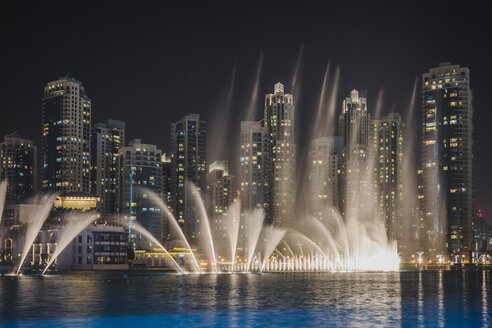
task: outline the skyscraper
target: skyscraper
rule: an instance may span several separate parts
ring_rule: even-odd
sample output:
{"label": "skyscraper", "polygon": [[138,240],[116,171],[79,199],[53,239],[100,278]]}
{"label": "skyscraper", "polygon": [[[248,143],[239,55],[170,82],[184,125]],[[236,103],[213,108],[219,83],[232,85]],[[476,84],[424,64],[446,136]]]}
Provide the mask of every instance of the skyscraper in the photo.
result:
{"label": "skyscraper", "polygon": [[343,141],[341,137],[322,137],[312,140],[309,155],[309,186],[310,214],[322,221],[327,219],[327,216],[333,214],[329,212],[335,210],[339,210],[340,204],[340,193],[341,173],[343,154]]}
{"label": "skyscraper", "polygon": [[402,219],[403,185],[403,133],[404,125],[400,115],[396,113],[390,113],[390,114],[372,122],[372,149],[374,157],[374,189],[376,193],[375,197],[378,204],[386,226],[386,230],[389,238],[393,240],[403,241],[404,228]]}
{"label": "skyscraper", "polygon": [[472,201],[473,189],[473,121],[472,92],[470,88],[470,74],[468,68],[448,63],[443,63],[423,75],[422,93],[423,99],[422,124],[422,134],[423,148],[422,152],[424,188],[425,217],[427,233],[426,240],[426,249],[431,252],[441,252],[446,244],[449,254],[454,255],[460,254],[468,256],[473,248],[473,233],[472,229],[473,211]]}
{"label": "skyscraper", "polygon": [[84,88],[81,82],[67,76],[55,81],[50,82],[45,86],[42,101],[42,136],[41,141],[42,163],[42,189],[47,190],[56,190],[62,193],[77,192],[90,192],[90,145],[91,111],[91,101],[85,93]]}
{"label": "skyscraper", "polygon": [[261,126],[261,122],[247,121],[241,121],[240,134],[241,151],[240,154],[240,195],[242,212],[250,211],[256,208],[262,208],[266,209],[268,206],[269,187],[268,172],[269,167],[268,165],[269,145],[267,128]]}
{"label": "skyscraper", "polygon": [[118,155],[119,187],[119,211],[122,216],[130,222],[130,234],[129,239],[135,238],[138,234],[131,230],[131,222],[136,220],[146,229],[150,231],[156,239],[162,239],[162,226],[161,224],[163,216],[157,204],[155,204],[148,198],[148,190],[152,191],[158,194],[161,194],[161,178],[162,174],[161,159],[161,151],[154,145],[141,143],[141,139],[135,139],[130,141],[128,146],[120,148]]}
{"label": "skyscraper", "polygon": [[212,234],[216,245],[227,245],[227,228],[228,226],[226,220],[235,219],[232,217],[228,216],[228,210],[234,199],[234,191],[233,186],[234,180],[234,176],[230,175],[228,171],[228,161],[215,161],[209,165],[209,171],[206,176],[206,194],[205,201]]}
{"label": "skyscraper", "polygon": [[268,164],[269,188],[270,195],[269,199],[271,206],[267,209],[266,222],[272,224],[283,227],[292,227],[294,223],[296,196],[296,163],[295,126],[295,111],[292,94],[284,94],[284,86],[279,81],[274,87],[274,94],[265,94],[264,125],[267,130],[267,136],[270,143],[269,148]]}
{"label": "skyscraper", "polygon": [[[172,212],[173,211],[172,204],[172,178],[171,159],[169,154],[163,153],[161,157],[162,173],[161,184],[162,182],[161,193],[161,197],[166,204],[168,209]],[[170,227],[169,219],[165,217],[162,223],[163,237],[164,240],[171,240],[172,238]]]}
{"label": "skyscraper", "polygon": [[359,92],[355,89],[350,92],[350,97],[345,98],[343,102],[342,112],[339,118],[339,136],[343,137],[344,143],[344,149],[343,174],[344,178],[343,189],[343,206],[342,210],[345,211],[349,207],[355,207],[359,202],[355,198],[367,191],[368,182],[367,167],[370,115],[367,110],[367,99],[359,96]]}
{"label": "skyscraper", "polygon": [[117,162],[119,148],[125,146],[125,122],[111,119],[103,123],[99,123],[94,125],[91,137],[91,192],[100,198],[99,207],[100,212],[104,214],[113,214],[117,212],[118,208],[118,160]]}
{"label": "skyscraper", "polygon": [[5,200],[6,204],[19,204],[23,203],[36,192],[37,176],[37,148],[31,140],[22,138],[19,134],[14,133],[4,137],[4,141],[0,145],[0,181],[7,180],[7,191]]}
{"label": "skyscraper", "polygon": [[192,241],[200,237],[200,228],[198,223],[200,219],[197,215],[196,206],[192,188],[190,184],[194,184],[203,198],[205,190],[207,130],[206,122],[201,120],[199,114],[189,114],[176,123],[171,124],[171,157],[173,209],[174,214],[180,225],[183,229],[188,240]]}

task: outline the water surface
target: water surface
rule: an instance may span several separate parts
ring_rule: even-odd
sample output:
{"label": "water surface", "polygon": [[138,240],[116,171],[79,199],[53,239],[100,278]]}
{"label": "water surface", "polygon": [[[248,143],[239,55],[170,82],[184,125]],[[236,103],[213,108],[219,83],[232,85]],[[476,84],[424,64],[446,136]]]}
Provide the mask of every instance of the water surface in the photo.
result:
{"label": "water surface", "polygon": [[489,327],[492,319],[488,308],[491,301],[490,280],[490,271],[457,271],[436,271],[377,273],[293,273],[180,275],[145,272],[84,272],[46,276],[39,280],[36,276],[8,277],[0,278],[0,327],[107,327],[111,326],[130,327],[264,327],[323,327],[327,326],[342,327],[352,326],[363,327],[427,326],[432,327]]}

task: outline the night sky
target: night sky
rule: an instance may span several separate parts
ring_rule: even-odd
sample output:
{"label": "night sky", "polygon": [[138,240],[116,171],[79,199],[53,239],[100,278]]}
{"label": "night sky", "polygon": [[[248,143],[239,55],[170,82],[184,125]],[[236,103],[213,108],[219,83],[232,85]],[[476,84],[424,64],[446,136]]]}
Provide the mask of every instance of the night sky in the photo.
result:
{"label": "night sky", "polygon": [[[489,101],[491,86],[491,25],[487,10],[469,1],[457,3],[407,1],[376,5],[371,2],[341,1],[337,3],[330,1],[292,4],[286,1],[256,3],[251,1],[151,2],[144,4],[136,1],[126,4],[122,1],[94,3],[82,1],[47,2],[4,1],[0,6],[0,136],[16,131],[40,144],[40,101],[45,83],[67,74],[81,80],[93,103],[93,124],[110,118],[124,120],[127,124],[127,140],[140,137],[143,142],[156,144],[164,151],[169,151],[169,125],[188,113],[200,113],[209,124],[209,161],[225,158],[237,160],[236,148],[240,120],[247,117],[261,53],[263,57],[255,119],[261,119],[263,94],[272,92],[274,83],[281,80],[290,94],[294,72],[299,62],[296,104],[297,133],[299,156],[305,153],[309,132],[319,99],[324,72],[329,61],[331,68],[327,88],[333,87],[335,67],[340,68],[340,83],[337,103],[337,116],[341,109],[341,101],[354,87],[368,97],[369,110],[373,112],[380,89],[384,89],[383,112],[398,111],[404,116],[408,110],[415,80],[430,68],[447,61],[469,67],[474,94],[475,128],[475,156],[476,205],[492,218],[492,203],[490,199],[492,180],[490,142],[490,123],[492,116]],[[420,120],[420,93],[418,93],[414,119]],[[421,131],[418,125],[413,134],[418,139]],[[230,93],[231,103],[226,103]]]}

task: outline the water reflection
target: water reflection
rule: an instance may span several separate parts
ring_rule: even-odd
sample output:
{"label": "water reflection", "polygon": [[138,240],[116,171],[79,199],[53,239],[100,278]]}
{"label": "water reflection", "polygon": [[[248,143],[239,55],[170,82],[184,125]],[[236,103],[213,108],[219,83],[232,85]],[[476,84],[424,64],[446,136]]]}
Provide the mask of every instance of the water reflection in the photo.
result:
{"label": "water reflection", "polygon": [[34,326],[65,326],[74,319],[86,326],[116,325],[142,322],[173,327],[193,326],[200,323],[218,327],[293,326],[319,326],[328,324],[341,327],[349,325],[384,327],[405,326],[463,326],[486,327],[490,324],[490,312],[488,308],[490,292],[490,271],[422,271],[418,272],[377,273],[319,273],[184,275],[131,273],[125,278],[123,273],[89,273],[87,277],[80,273],[47,277],[40,279],[30,276],[0,278],[0,326],[4,325],[6,320],[23,320],[22,325],[32,322]]}

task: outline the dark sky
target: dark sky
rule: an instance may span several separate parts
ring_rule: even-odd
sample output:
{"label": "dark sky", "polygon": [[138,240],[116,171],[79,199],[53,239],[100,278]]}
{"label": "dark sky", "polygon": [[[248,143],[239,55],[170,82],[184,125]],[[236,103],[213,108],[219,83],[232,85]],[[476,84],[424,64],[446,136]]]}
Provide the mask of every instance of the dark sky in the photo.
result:
{"label": "dark sky", "polygon": [[[240,120],[246,117],[261,51],[263,60],[256,113],[257,120],[262,116],[261,100],[264,93],[272,92],[274,82],[283,81],[289,93],[296,62],[302,52],[297,98],[297,131],[299,154],[303,154],[320,93],[324,71],[329,61],[332,67],[329,81],[333,82],[335,65],[340,67],[340,83],[337,104],[337,115],[341,107],[341,99],[353,88],[361,89],[368,98],[370,109],[374,109],[379,90],[384,89],[383,113],[394,110],[404,114],[408,109],[415,80],[425,71],[441,62],[449,61],[470,67],[475,111],[475,158],[476,204],[492,217],[489,187],[492,183],[490,140],[489,134],[492,115],[489,103],[491,84],[491,24],[486,9],[469,1],[453,2],[392,1],[386,4],[377,4],[373,1],[331,1],[301,2],[203,1],[119,2],[51,1],[4,1],[0,6],[0,136],[16,131],[38,142],[40,133],[40,100],[45,83],[68,73],[82,81],[93,102],[93,123],[109,118],[125,120],[127,124],[127,140],[134,136],[148,143],[155,143],[165,151],[169,150],[169,125],[187,113],[199,113],[209,122],[211,157],[228,157],[233,160]],[[231,104],[226,105],[234,68],[236,67]],[[416,119],[420,118],[420,94],[417,95]],[[415,128],[414,134],[417,139],[421,129]],[[224,146],[218,139],[227,140]]]}

